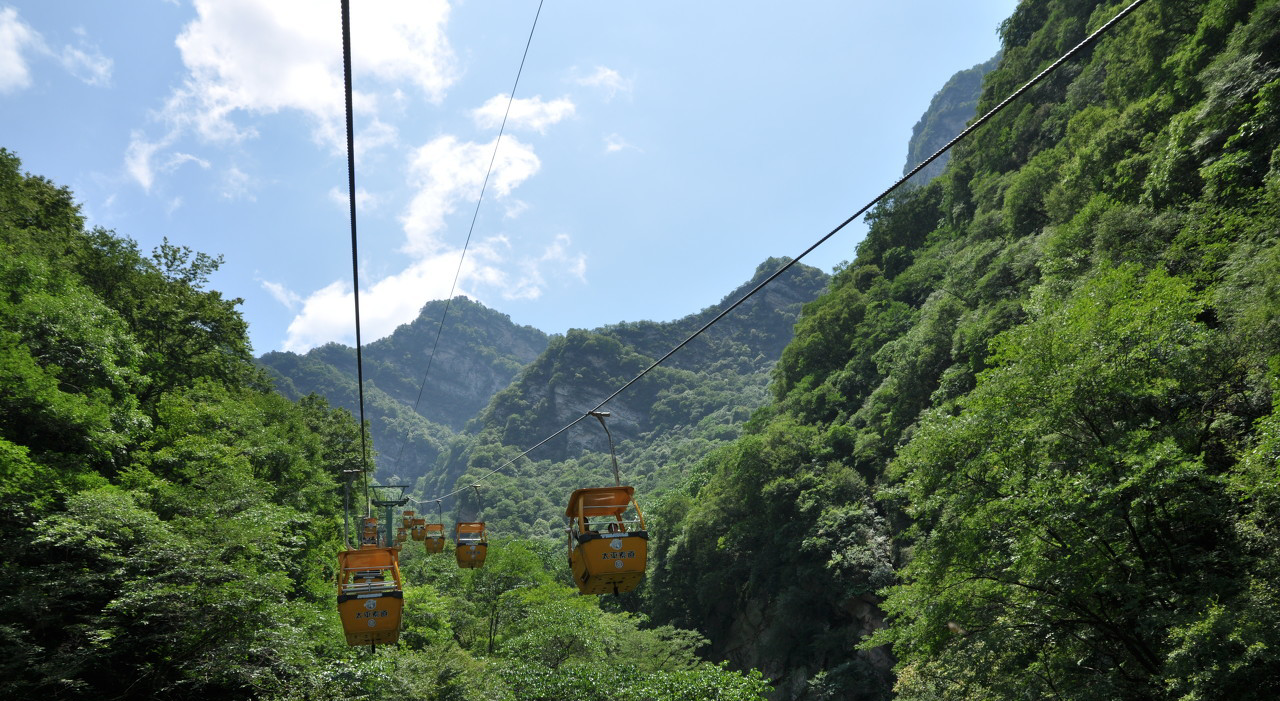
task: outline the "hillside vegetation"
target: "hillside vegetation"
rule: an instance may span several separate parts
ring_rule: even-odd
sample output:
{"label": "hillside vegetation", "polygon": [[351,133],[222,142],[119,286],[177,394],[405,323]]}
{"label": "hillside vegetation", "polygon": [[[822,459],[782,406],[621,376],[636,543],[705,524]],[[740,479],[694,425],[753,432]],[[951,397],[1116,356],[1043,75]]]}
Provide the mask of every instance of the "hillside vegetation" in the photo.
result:
{"label": "hillside vegetation", "polygon": [[[930,699],[1268,699],[1280,696],[1280,549],[1280,416],[1276,412],[1280,346],[1280,2],[1151,0],[1088,51],[961,144],[943,176],[891,199],[870,216],[870,233],[824,295],[807,307],[774,373],[772,404],[754,415],[743,438],[716,452],[656,514],[664,524],[645,604],[658,620],[701,629],[738,666],[764,668],[785,698]],[[1128,4],[1079,0],[1025,1],[1002,27],[1003,60],[987,77],[979,111],[985,111]]]}

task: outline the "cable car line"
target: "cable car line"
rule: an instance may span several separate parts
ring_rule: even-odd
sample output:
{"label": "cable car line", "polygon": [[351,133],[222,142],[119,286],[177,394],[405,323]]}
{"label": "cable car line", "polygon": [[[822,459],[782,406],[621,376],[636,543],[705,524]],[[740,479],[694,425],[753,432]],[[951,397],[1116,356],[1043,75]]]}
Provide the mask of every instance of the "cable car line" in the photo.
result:
{"label": "cable car line", "polygon": [[390,508],[394,505],[402,505],[408,500],[401,497],[376,501],[387,509],[386,544],[380,548],[376,517],[371,514],[368,443],[365,433],[365,421],[360,320],[354,138],[353,130],[349,0],[341,0],[342,46],[351,238],[361,445],[361,473],[364,477],[365,509],[359,548],[352,548],[347,530],[349,511],[349,480],[344,501],[344,538],[347,547],[338,553],[336,604],[348,646],[369,646],[371,654],[379,644],[395,644],[398,640],[403,608],[403,586],[399,568],[398,549],[391,532]]}
{"label": "cable car line", "polygon": [[[442,333],[457,285],[487,186],[494,164],[516,92],[544,1],[540,0],[526,43],[522,57],[495,143],[491,159],[483,181],[461,255],[437,330],[432,349],[427,362],[422,381],[412,410],[416,413],[437,351]],[[398,464],[407,440],[401,443],[396,459]]]}
{"label": "cable car line", "polygon": [[[1063,64],[1093,43],[1108,30],[1143,4],[1147,0],[1134,1],[1029,80],[976,120],[927,158],[922,161],[878,195],[790,261],[782,266],[633,378],[624,384],[598,404],[544,439],[476,479],[477,484],[509,466],[563,433],[607,404],[770,283],[810,253],[905,183],[912,177],[991,119],[1008,105],[1039,83]],[[414,501],[420,504],[433,500],[442,500],[456,495],[467,488],[463,487],[430,500]]]}
{"label": "cable car line", "polygon": [[366,516],[369,509],[368,448],[365,432],[365,420],[359,290],[355,171],[355,159],[352,104],[352,86],[350,48],[349,0],[341,0],[343,65],[349,199],[349,215],[350,219],[355,319],[355,339],[361,447],[361,467],[364,474],[365,508]]}

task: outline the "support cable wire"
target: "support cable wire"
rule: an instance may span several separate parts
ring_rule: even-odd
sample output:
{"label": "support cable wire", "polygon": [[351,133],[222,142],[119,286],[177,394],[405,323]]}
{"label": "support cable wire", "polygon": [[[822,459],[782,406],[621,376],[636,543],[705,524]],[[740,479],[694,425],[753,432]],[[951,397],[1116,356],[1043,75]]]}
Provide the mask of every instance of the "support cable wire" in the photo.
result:
{"label": "support cable wire", "polygon": [[355,319],[355,332],[361,448],[361,466],[364,477],[365,507],[365,517],[369,516],[369,462],[367,441],[365,433],[365,418],[364,401],[358,267],[358,246],[356,208],[355,161],[352,102],[352,77],[351,73],[349,0],[341,0],[343,65],[349,198]]}
{"label": "support cable wire", "polygon": [[[510,111],[541,11],[544,0],[540,0],[526,43],[522,57],[495,143],[491,159],[483,181],[461,255],[438,327],[413,409],[416,414],[437,350],[457,285],[487,186],[497,155]],[[401,443],[396,459],[397,465],[403,452],[406,441]]]}
{"label": "support cable wire", "polygon": [[[595,406],[546,438],[475,480],[479,483],[514,463],[590,416],[661,364],[705,331],[781,275],[814,250],[886,197],[920,171],[992,118],[1009,104],[1040,82],[1064,63],[1089,46],[1108,30],[1143,4],[1147,0],[1134,1],[986,113],[833,229],[719,313],[695,332]],[[444,499],[464,491],[465,487],[438,497]]]}

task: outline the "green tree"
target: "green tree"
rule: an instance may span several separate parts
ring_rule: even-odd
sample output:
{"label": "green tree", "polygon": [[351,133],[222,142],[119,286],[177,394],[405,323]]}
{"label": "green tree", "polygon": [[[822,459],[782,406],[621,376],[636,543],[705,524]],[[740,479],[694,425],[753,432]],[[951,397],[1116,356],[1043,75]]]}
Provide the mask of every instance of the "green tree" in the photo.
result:
{"label": "green tree", "polygon": [[903,571],[904,584],[890,589],[886,605],[894,624],[870,644],[892,642],[900,661],[900,698],[972,698],[1042,696],[1079,699],[1161,697],[1171,632],[1197,618],[1208,606],[1240,597],[1241,550],[1234,533],[1229,463],[1213,459],[1233,436],[1219,432],[1215,420],[1236,401],[1220,382],[1235,360],[1212,330],[1197,321],[1204,306],[1183,281],[1128,267],[1102,271],[1064,302],[1041,296],[1030,323],[997,337],[993,351],[995,367],[981,375],[976,390],[959,402],[959,412],[932,412],[896,460],[891,473],[901,482],[888,493],[904,501],[915,522],[910,531],[913,557]]}

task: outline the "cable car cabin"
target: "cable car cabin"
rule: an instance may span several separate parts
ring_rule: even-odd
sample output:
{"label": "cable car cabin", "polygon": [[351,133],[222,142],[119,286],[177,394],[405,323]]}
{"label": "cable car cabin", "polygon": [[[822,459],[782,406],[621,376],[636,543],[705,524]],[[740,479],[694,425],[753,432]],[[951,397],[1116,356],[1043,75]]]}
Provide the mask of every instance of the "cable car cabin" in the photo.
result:
{"label": "cable car cabin", "polygon": [[396,535],[396,541],[401,543],[406,541],[410,537],[415,519],[415,511],[411,510],[404,510],[402,516],[402,524],[397,528]]}
{"label": "cable car cabin", "polygon": [[455,550],[457,563],[460,568],[482,568],[487,552],[487,535],[484,522],[457,522],[455,536]]}
{"label": "cable car cabin", "polygon": [[[643,578],[646,567],[648,535],[642,515],[633,497],[634,489],[629,486],[578,489],[570,497],[566,513],[570,521],[568,552],[571,571],[581,594],[618,594],[633,590]],[[635,519],[625,519],[632,507]]]}
{"label": "cable car cabin", "polygon": [[434,523],[425,525],[425,544],[427,553],[443,553],[445,542],[444,524]]}
{"label": "cable car cabin", "polygon": [[348,645],[352,646],[386,644],[394,644],[398,640],[403,604],[403,596],[396,548],[365,547],[359,550],[347,550],[339,553],[338,610]]}
{"label": "cable car cabin", "polygon": [[421,541],[425,539],[426,523],[424,517],[420,517],[413,519],[412,530],[411,529],[412,538],[417,541]]}
{"label": "cable car cabin", "polygon": [[371,516],[363,518],[363,523],[360,543],[362,547],[365,546],[378,546],[378,523],[376,517]]}

